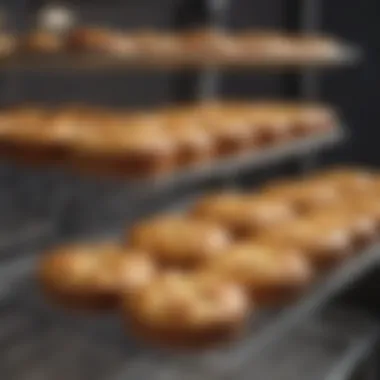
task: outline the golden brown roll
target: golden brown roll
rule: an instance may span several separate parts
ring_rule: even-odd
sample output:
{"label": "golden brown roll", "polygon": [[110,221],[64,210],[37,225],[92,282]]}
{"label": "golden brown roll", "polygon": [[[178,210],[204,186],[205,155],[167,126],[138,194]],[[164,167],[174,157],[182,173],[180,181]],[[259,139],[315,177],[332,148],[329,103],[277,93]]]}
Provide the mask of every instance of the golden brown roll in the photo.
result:
{"label": "golden brown roll", "polygon": [[21,48],[24,52],[31,53],[44,53],[49,54],[53,53],[62,52],[65,47],[65,38],[60,34],[42,30],[37,30],[25,36],[21,44]]}
{"label": "golden brown roll", "polygon": [[239,61],[240,64],[247,64],[254,63],[261,64],[276,63],[280,62],[286,63],[289,61],[291,50],[290,42],[286,35],[273,31],[245,31],[236,35],[234,39],[238,53]]}
{"label": "golden brown roll", "polygon": [[144,62],[157,64],[163,63],[174,64],[183,62],[184,57],[183,50],[180,38],[177,34],[168,32],[159,32],[151,30],[143,30],[131,34],[130,37],[136,45],[138,51],[138,55]]}
{"label": "golden brown roll", "polygon": [[32,164],[40,162],[40,143],[41,129],[45,128],[48,114],[48,111],[38,107],[21,107],[9,110],[3,120],[1,147],[1,151],[3,155],[11,158],[16,161],[24,163]]}
{"label": "golden brown roll", "polygon": [[354,168],[346,168],[342,167],[328,170],[326,172],[322,172],[315,176],[316,180],[324,181],[328,185],[333,186],[344,195],[357,195],[370,192],[373,185],[375,181],[375,175],[371,171],[362,169]]}
{"label": "golden brown roll", "polygon": [[310,264],[307,258],[296,251],[296,250],[285,247],[267,245],[254,242],[244,242],[232,246],[219,258],[210,262],[205,270],[242,285],[252,297],[255,302],[259,305],[266,305],[286,301],[298,294],[310,283],[313,277],[313,272]]}
{"label": "golden brown roll", "polygon": [[292,130],[295,135],[300,136],[305,136],[307,135],[324,133],[330,131],[338,125],[337,116],[333,110],[321,105],[313,104],[303,104],[288,110],[291,114],[292,122]]}
{"label": "golden brown roll", "polygon": [[234,337],[241,331],[245,324],[249,310],[249,301],[243,290],[239,286],[209,274],[189,274],[169,273],[163,275],[140,292],[134,297],[126,297],[123,308],[123,312],[127,328],[149,341],[163,345],[176,346],[183,348],[204,348],[222,343]]}
{"label": "golden brown roll", "polygon": [[201,29],[197,30],[193,30],[183,33],[180,37],[183,54],[186,58],[186,61],[191,64],[214,63],[228,63],[235,62],[237,57],[237,47],[232,38],[221,31],[206,29]]}
{"label": "golden brown roll", "polygon": [[273,229],[260,237],[260,241],[276,246],[292,248],[298,250],[306,256],[317,270],[321,270],[328,269],[339,263],[351,254],[353,249],[350,231],[348,228],[337,223],[326,223],[326,220],[313,220],[305,218],[293,221],[277,229]]}
{"label": "golden brown roll", "polygon": [[349,204],[348,210],[352,210],[353,214],[358,214],[364,218],[370,219],[375,224],[377,233],[380,233],[380,197],[378,196],[374,197],[370,195],[367,197],[365,197],[353,199],[353,198],[348,200]]}
{"label": "golden brown roll", "polygon": [[136,58],[138,55],[138,48],[134,40],[120,31],[91,27],[79,28],[70,33],[67,39],[67,46],[69,50],[81,53],[83,52],[96,53],[105,53],[128,58]]}
{"label": "golden brown roll", "polygon": [[197,163],[201,163],[209,160],[213,158],[215,154],[215,146],[211,134],[204,130],[194,117],[183,115],[172,115],[168,114],[162,116],[162,123],[164,129],[175,142],[177,149],[177,156],[176,160],[179,167],[188,166]]}
{"label": "golden brown roll", "polygon": [[101,124],[96,126],[92,126],[90,130],[83,130],[84,134],[79,134],[73,149],[73,161],[75,166],[91,172],[102,174],[107,174],[137,178],[157,175],[166,173],[173,169],[175,165],[175,145],[173,139],[166,133],[155,126],[147,125],[143,127],[141,125],[133,126],[128,126],[116,125],[114,126]]}
{"label": "golden brown roll", "polygon": [[148,255],[136,249],[124,248],[111,244],[92,245],[71,245],[60,247],[43,257],[38,270],[39,280],[45,293],[52,299],[63,305],[80,309],[98,310],[115,308],[119,303],[121,294],[133,294],[149,283],[155,275],[155,269]]}
{"label": "golden brown roll", "polygon": [[312,215],[311,218],[314,222],[323,223],[327,225],[340,226],[348,230],[352,244],[355,249],[360,249],[375,241],[378,236],[378,232],[376,220],[373,216],[358,207],[357,205],[353,206],[348,202],[344,202],[325,210]]}
{"label": "golden brown roll", "polygon": [[261,147],[265,147],[283,143],[292,139],[292,133],[291,129],[292,125],[289,115],[282,111],[278,106],[261,104],[253,107],[247,114],[248,119],[254,127],[258,144]]}
{"label": "golden brown roll", "polygon": [[243,117],[233,112],[224,112],[220,109],[216,108],[202,108],[199,112],[199,116],[200,122],[203,127],[211,136],[214,140],[216,145],[217,153],[222,156],[227,155],[234,154],[246,151],[251,148],[254,140],[254,131],[252,127],[252,124]]}
{"label": "golden brown roll", "polygon": [[266,197],[276,199],[290,204],[298,213],[304,213],[313,210],[325,208],[337,202],[340,198],[340,194],[337,189],[330,185],[319,181],[307,180],[301,180],[297,181],[288,181],[278,182],[268,186],[264,187],[262,194]]}
{"label": "golden brown roll", "polygon": [[271,228],[276,228],[289,221],[295,218],[295,214],[291,207],[286,203],[275,200],[268,200],[260,196],[232,193],[223,194],[205,197],[200,200],[195,206],[192,213],[198,217],[218,223],[224,226],[232,232],[236,237],[253,236],[261,232]]}
{"label": "golden brown roll", "polygon": [[4,59],[9,57],[14,53],[17,51],[18,45],[18,40],[15,36],[5,33],[0,32],[0,59]]}
{"label": "golden brown roll", "polygon": [[290,37],[292,47],[291,52],[293,55],[293,60],[300,63],[305,62],[311,62],[316,64],[322,62],[329,61],[339,61],[342,57],[342,51],[340,43],[331,37],[314,35],[310,34],[311,35],[299,35]]}
{"label": "golden brown roll", "polygon": [[171,215],[169,216],[161,216],[139,223],[133,227],[129,234],[129,242],[131,245],[144,250],[148,250],[160,263],[164,265],[184,267],[191,267],[198,266],[210,258],[219,255],[231,242],[229,234],[221,227],[210,222],[178,216]]}

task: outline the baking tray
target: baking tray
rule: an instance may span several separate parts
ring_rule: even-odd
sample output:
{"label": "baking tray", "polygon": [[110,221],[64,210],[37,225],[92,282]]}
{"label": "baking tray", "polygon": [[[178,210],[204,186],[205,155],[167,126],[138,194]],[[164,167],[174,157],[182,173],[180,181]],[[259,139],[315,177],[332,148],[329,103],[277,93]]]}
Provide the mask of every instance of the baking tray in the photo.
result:
{"label": "baking tray", "polygon": [[[379,323],[367,315],[357,314],[344,310],[337,316],[335,312],[326,315],[330,299],[380,261],[380,245],[375,245],[356,256],[328,275],[305,294],[298,302],[283,309],[264,310],[258,314],[242,340],[221,349],[193,353],[172,351],[154,348],[124,333],[118,316],[110,315],[92,317],[75,314],[51,305],[43,299],[35,283],[34,272],[36,257],[32,256],[14,261],[0,269],[0,376],[7,379],[30,379],[113,380],[154,380],[249,379],[253,376],[265,380],[288,379],[282,375],[292,373],[292,379],[322,379],[322,377],[304,377],[323,367],[316,364],[317,355],[324,357],[324,371],[334,369],[352,349],[374,335],[374,329]],[[327,328],[325,322],[334,319],[333,328]],[[305,358],[306,353],[308,346],[311,357]],[[325,337],[322,343],[318,342],[322,335]]]}

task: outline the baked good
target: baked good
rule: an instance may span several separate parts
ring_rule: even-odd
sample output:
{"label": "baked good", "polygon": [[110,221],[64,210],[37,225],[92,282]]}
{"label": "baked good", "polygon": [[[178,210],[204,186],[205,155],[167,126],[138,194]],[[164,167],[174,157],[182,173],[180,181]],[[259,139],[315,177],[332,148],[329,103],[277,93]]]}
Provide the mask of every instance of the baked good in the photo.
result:
{"label": "baked good", "polygon": [[210,222],[201,220],[193,219],[184,216],[168,215],[156,217],[152,219],[138,223],[133,227],[129,234],[129,243],[138,248],[149,251],[160,263],[164,265],[184,267],[191,267],[198,266],[210,258],[216,256],[232,243],[229,234],[221,227]]}
{"label": "baked good", "polygon": [[97,244],[69,245],[57,248],[43,257],[38,269],[38,277],[45,294],[51,299],[63,305],[78,309],[101,310],[107,310],[118,306],[122,294],[133,294],[149,283],[155,275],[155,269],[148,255],[136,249],[124,248],[108,243]]}
{"label": "baked good", "polygon": [[380,200],[378,196],[369,195],[366,197],[361,197],[363,198],[358,197],[347,200],[348,209],[354,213],[354,214],[358,214],[364,218],[368,218],[375,224],[377,233],[380,233]]}
{"label": "baked good", "polygon": [[334,111],[328,107],[316,104],[303,104],[300,106],[296,106],[289,109],[292,119],[292,131],[295,135],[300,136],[315,134],[324,133],[331,130],[337,126],[337,117]]}
{"label": "baked good", "polygon": [[311,281],[313,276],[311,266],[307,258],[296,251],[297,250],[285,247],[273,246],[252,242],[244,242],[232,246],[220,257],[210,262],[206,270],[218,275],[225,279],[238,283],[244,287],[258,305],[266,305],[285,301],[296,295],[308,285]]}
{"label": "baked good", "polygon": [[[324,270],[334,266],[342,261],[351,254],[353,249],[350,231],[346,226],[333,222],[323,223],[319,220],[313,220],[309,218],[302,218],[286,224],[280,228],[271,230],[260,236],[260,241],[275,246],[292,248],[298,250],[309,259],[317,270]],[[324,218],[324,222],[328,220]]]}
{"label": "baked good", "polygon": [[182,47],[182,54],[186,57],[186,61],[191,64],[199,64],[206,63],[204,64],[217,63],[228,63],[235,62],[237,57],[237,47],[232,37],[220,31],[209,29],[200,29],[196,30],[192,30],[181,33],[180,40]]}
{"label": "baked good", "polygon": [[298,35],[290,36],[292,47],[293,58],[296,63],[309,62],[316,63],[328,61],[339,61],[342,57],[342,53],[341,46],[338,41],[330,37],[314,35],[310,34],[311,35]]}
{"label": "baked good", "polygon": [[187,115],[179,114],[169,114],[171,113],[162,116],[162,123],[164,129],[175,142],[177,149],[177,154],[176,163],[181,167],[203,162],[210,160],[215,154],[215,147],[211,135],[201,127],[195,118]]}
{"label": "baked good", "polygon": [[311,210],[320,209],[324,208],[333,204],[340,199],[340,195],[336,188],[335,188],[327,183],[305,179],[307,180],[291,181],[281,181],[265,187],[262,192],[263,196],[289,203],[298,212],[302,214]]}
{"label": "baked good", "polygon": [[204,129],[211,135],[214,140],[216,145],[217,153],[222,156],[242,152],[252,148],[254,137],[254,131],[251,124],[240,115],[233,112],[224,112],[217,107],[214,108],[204,107],[199,110],[199,120]]}
{"label": "baked good", "polygon": [[322,172],[315,176],[315,179],[325,183],[331,186],[333,186],[345,196],[350,195],[357,195],[361,193],[366,193],[370,192],[373,185],[375,181],[375,175],[371,171],[362,169],[354,168],[338,168],[332,169]]}
{"label": "baked good", "polygon": [[253,236],[271,228],[275,228],[293,219],[295,214],[290,206],[286,203],[275,200],[266,199],[257,195],[250,195],[234,193],[225,193],[225,194],[206,196],[196,203],[192,213],[198,217],[218,223],[224,226],[232,232],[236,237]]}
{"label": "baked good", "polygon": [[12,35],[5,33],[0,33],[0,59],[4,59],[9,57],[14,53],[15,53],[18,47],[18,42],[16,37]]}
{"label": "baked good", "polygon": [[65,39],[63,35],[56,33],[43,30],[35,30],[24,37],[22,42],[21,47],[24,52],[31,53],[44,53],[48,54],[60,52],[65,48]]}
{"label": "baked good", "polygon": [[1,146],[2,154],[14,160],[24,163],[32,164],[41,162],[41,152],[39,143],[41,134],[41,128],[43,128],[47,119],[48,111],[39,107],[32,107],[25,106],[10,110],[3,119],[2,137]]}
{"label": "baked good", "polygon": [[326,210],[312,214],[311,219],[315,222],[322,223],[326,225],[340,226],[348,230],[351,242],[353,246],[356,250],[364,247],[370,243],[375,241],[378,236],[378,232],[375,218],[364,210],[359,208],[358,206],[353,206],[348,202],[343,202]]}
{"label": "baked good", "polygon": [[246,31],[239,33],[234,36],[234,41],[238,50],[239,64],[264,64],[280,62],[286,63],[290,56],[290,41],[284,34],[274,31],[260,31],[256,30],[254,31]]}
{"label": "baked good", "polygon": [[175,145],[173,139],[166,133],[155,126],[147,125],[143,127],[140,125],[135,126],[133,125],[126,127],[122,125],[106,125],[100,124],[91,127],[90,131],[82,130],[83,133],[78,133],[76,141],[73,147],[73,155],[72,159],[75,167],[98,173],[140,178],[150,175],[160,175],[172,170],[175,164]]}
{"label": "baked good", "polygon": [[179,36],[174,33],[166,32],[159,32],[151,30],[143,30],[131,34],[130,37],[134,42],[137,48],[139,57],[147,63],[155,63],[153,64],[161,63],[170,64],[182,62],[184,57],[181,41]]}
{"label": "baked good", "polygon": [[250,304],[248,298],[240,287],[230,282],[208,274],[191,274],[169,273],[163,275],[140,292],[134,297],[126,297],[123,308],[123,312],[127,328],[151,342],[182,348],[204,348],[216,345],[234,337],[241,331],[245,324]]}
{"label": "baked good", "polygon": [[292,138],[291,121],[288,114],[279,108],[279,107],[272,104],[264,104],[266,103],[253,106],[247,112],[247,118],[254,127],[257,142],[260,147],[264,147],[282,143],[288,141]]}
{"label": "baked good", "polygon": [[138,57],[138,47],[133,38],[119,31],[115,30],[93,27],[77,28],[67,36],[67,46],[69,50],[81,53],[104,53],[125,58],[134,58]]}

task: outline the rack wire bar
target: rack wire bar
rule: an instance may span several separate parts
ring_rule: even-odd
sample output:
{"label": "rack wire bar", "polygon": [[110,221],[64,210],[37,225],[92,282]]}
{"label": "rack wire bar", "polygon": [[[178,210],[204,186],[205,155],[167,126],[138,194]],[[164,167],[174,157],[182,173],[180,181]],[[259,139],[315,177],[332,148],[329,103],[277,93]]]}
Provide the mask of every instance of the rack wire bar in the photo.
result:
{"label": "rack wire bar", "polygon": [[[183,353],[159,350],[150,347],[132,337],[125,334],[118,316],[103,315],[98,317],[78,315],[51,305],[42,296],[32,277],[36,266],[35,255],[19,259],[0,268],[0,374],[5,378],[26,379],[67,378],[69,370],[70,379],[135,380],[196,380],[249,379],[254,375],[263,380],[284,380],[283,374],[293,374],[292,380],[297,379],[295,372],[299,371],[299,380],[319,380],[324,377],[302,377],[305,373],[312,374],[321,366],[314,361],[318,358],[304,357],[308,350],[312,356],[321,355],[328,370],[336,371],[337,363],[352,353],[352,349],[373,334],[379,323],[366,314],[347,312],[331,302],[336,295],[380,261],[380,245],[376,244],[329,274],[303,297],[300,301],[283,309],[265,310],[258,314],[243,340],[222,349],[193,353]],[[283,357],[285,361],[275,360],[276,365],[272,365],[274,356]]]}
{"label": "rack wire bar", "polygon": [[337,364],[326,379],[327,380],[345,380],[352,379],[354,374],[357,369],[366,359],[373,351],[375,347],[379,340],[379,331],[375,331],[365,338],[351,349],[345,357],[339,362]]}

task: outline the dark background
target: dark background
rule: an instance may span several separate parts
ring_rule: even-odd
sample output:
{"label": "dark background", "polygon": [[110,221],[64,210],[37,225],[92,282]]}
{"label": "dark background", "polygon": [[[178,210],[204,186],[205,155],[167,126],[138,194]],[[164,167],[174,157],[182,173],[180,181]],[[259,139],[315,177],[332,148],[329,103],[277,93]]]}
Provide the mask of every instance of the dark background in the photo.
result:
{"label": "dark background", "polygon": [[[361,46],[366,56],[358,67],[326,70],[319,77],[319,98],[335,105],[341,109],[351,134],[351,141],[333,155],[334,159],[380,164],[378,142],[380,122],[380,90],[377,68],[380,63],[377,49],[380,41],[380,26],[378,22],[380,7],[378,0],[365,0],[360,2],[353,0],[320,0],[321,7],[318,25],[319,30],[340,36]],[[25,101],[40,101],[53,103],[83,101],[95,104],[130,105],[155,105],[179,99],[192,99],[195,94],[197,77],[195,73],[150,72],[136,70],[122,73],[104,72],[99,73],[65,72],[1,73],[1,97],[3,104],[15,103]],[[74,1],[69,2],[76,11],[81,22],[90,24],[96,22],[112,26],[156,28],[179,27],[193,24],[202,14],[199,10],[203,2],[198,0],[112,0]],[[250,27],[297,28],[296,7],[303,1],[289,0],[232,0],[227,20],[228,28],[235,29]],[[280,73],[257,72],[253,71],[225,73],[221,76],[219,91],[222,96],[251,98],[273,96],[296,96],[294,75],[284,75]],[[38,2],[21,0],[2,0],[0,4],[10,12],[8,26],[12,29],[24,29],[33,24],[33,12],[38,6]]]}

